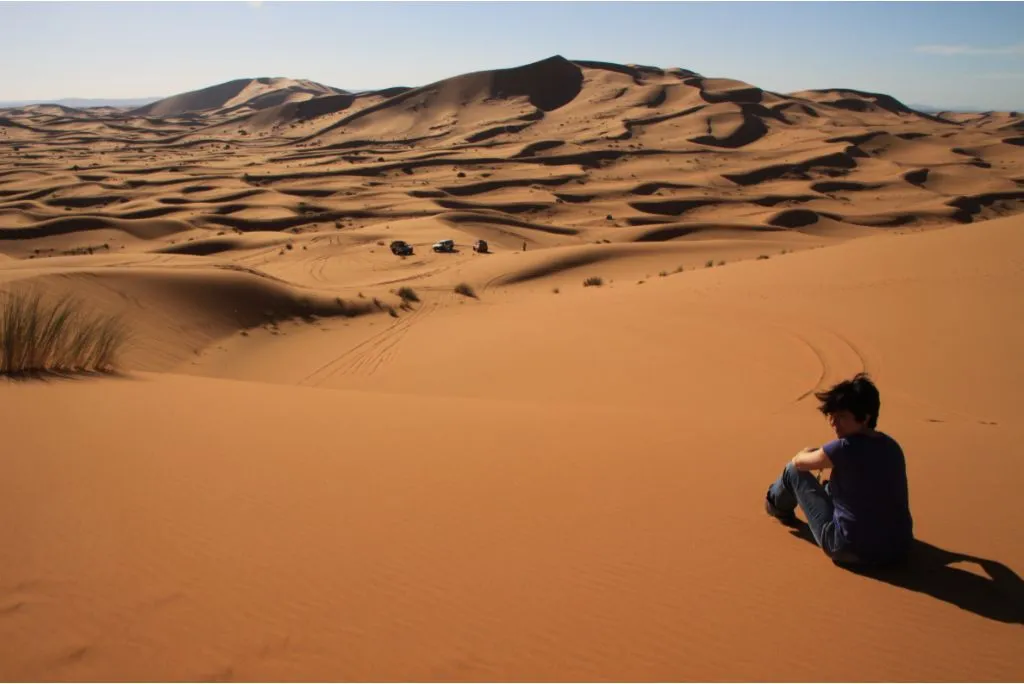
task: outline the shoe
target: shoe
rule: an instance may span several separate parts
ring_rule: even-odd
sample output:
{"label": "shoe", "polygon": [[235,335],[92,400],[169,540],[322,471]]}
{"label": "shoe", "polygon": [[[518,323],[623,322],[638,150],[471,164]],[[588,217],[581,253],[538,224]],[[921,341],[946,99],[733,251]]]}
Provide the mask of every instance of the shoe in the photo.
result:
{"label": "shoe", "polygon": [[774,506],[766,494],[765,501],[765,510],[768,515],[775,518],[785,525],[792,526],[796,525],[798,521],[793,511],[785,512],[781,511]]}

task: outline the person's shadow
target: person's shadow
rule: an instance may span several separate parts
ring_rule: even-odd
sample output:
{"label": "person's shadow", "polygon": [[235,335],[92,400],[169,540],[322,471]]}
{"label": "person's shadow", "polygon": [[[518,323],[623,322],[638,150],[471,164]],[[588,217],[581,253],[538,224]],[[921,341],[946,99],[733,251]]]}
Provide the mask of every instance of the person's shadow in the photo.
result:
{"label": "person's shadow", "polygon": [[[916,539],[907,559],[898,565],[882,568],[857,567],[845,564],[838,566],[857,574],[931,596],[992,620],[1014,624],[1024,624],[1024,580],[1004,564],[991,560],[948,551]],[[807,525],[801,521],[791,534],[816,545]],[[984,577],[953,565],[962,562],[975,563],[989,577]]]}

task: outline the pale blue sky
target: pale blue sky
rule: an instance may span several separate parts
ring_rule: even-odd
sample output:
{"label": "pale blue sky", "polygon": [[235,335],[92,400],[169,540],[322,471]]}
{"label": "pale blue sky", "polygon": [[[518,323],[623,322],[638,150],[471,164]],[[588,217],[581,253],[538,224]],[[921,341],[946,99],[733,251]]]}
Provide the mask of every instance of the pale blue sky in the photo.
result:
{"label": "pale blue sky", "polygon": [[890,93],[906,103],[989,109],[1024,109],[1024,2],[852,2],[848,3],[718,2],[549,2],[360,2],[0,2],[0,23],[4,42],[0,55],[0,100],[165,96],[238,78],[269,76],[304,78],[347,89],[421,85],[465,72],[513,66],[560,54],[568,58],[683,67],[711,76],[738,78],[773,91],[844,87]]}

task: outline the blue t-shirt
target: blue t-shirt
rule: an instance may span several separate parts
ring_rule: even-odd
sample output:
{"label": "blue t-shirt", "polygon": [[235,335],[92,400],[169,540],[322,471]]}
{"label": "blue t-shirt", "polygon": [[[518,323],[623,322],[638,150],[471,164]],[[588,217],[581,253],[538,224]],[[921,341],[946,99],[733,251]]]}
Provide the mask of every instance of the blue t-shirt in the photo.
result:
{"label": "blue t-shirt", "polygon": [[877,432],[872,435],[856,434],[828,442],[822,448],[833,464],[829,485],[834,507],[833,521],[852,551],[866,561],[882,561],[895,559],[907,551],[913,538],[905,460],[902,450],[897,442],[887,435]]}

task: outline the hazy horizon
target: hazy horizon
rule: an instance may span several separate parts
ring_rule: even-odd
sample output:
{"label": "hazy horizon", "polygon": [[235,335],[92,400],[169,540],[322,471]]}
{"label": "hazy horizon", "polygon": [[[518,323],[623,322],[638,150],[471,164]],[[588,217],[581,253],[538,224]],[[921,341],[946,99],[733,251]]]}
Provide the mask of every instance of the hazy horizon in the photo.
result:
{"label": "hazy horizon", "polygon": [[[279,76],[309,80],[348,90],[371,90],[397,86],[419,86],[468,72],[517,66],[560,54],[566,58],[687,68],[711,77],[735,78],[778,93],[823,88],[848,88],[889,94],[908,104],[954,109],[1024,110],[1024,46],[1015,27],[1024,25],[1023,3],[739,2],[620,3],[304,2],[10,2],[0,4],[0,21],[11,29],[8,47],[0,61],[7,76],[0,88],[0,103],[73,100],[157,99],[237,79]],[[42,39],[48,47],[43,53],[36,47]]]}

